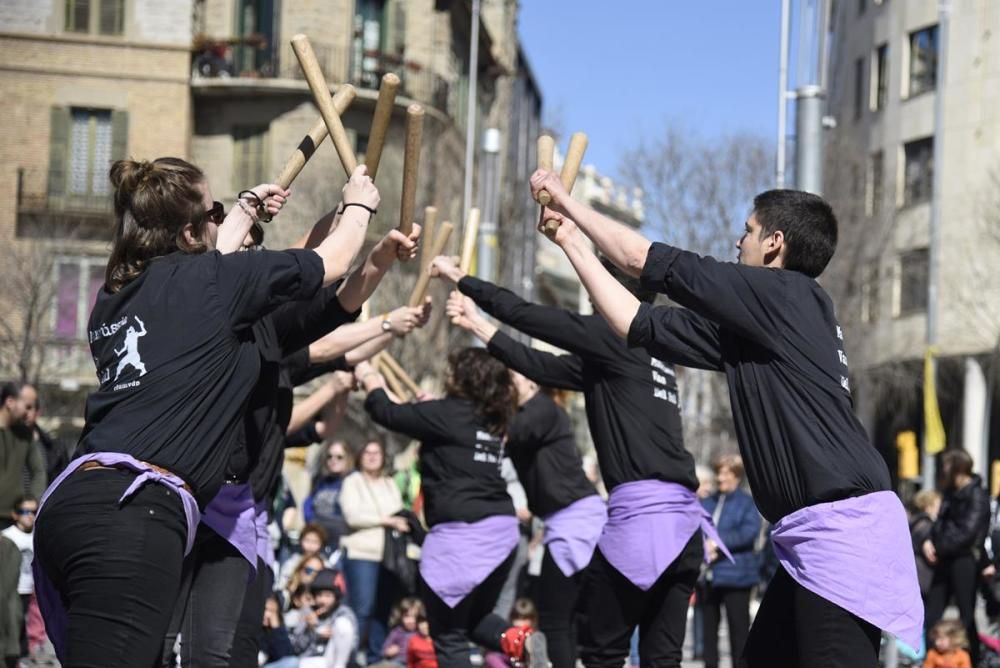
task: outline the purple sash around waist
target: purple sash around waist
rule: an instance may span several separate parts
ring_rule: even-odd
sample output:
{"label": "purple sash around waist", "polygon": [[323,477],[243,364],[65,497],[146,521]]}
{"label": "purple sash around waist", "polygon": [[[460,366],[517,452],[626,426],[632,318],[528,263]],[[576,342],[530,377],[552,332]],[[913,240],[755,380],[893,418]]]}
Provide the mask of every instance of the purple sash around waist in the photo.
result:
{"label": "purple sash around waist", "polygon": [[257,549],[258,538],[257,534],[255,501],[252,490],[247,483],[241,484],[224,484],[216,495],[205,508],[201,521],[234,547],[251,565],[251,580],[256,573],[257,563]]}
{"label": "purple sash around waist", "polygon": [[694,492],[679,484],[655,480],[642,480],[618,485],[610,493],[608,504],[608,520],[599,542],[601,552],[614,568],[642,590],[648,590],[677,557],[699,528],[718,545],[719,549],[732,561],[732,557],[712,524],[711,517],[701,505]]}
{"label": "purple sash around waist", "polygon": [[454,607],[480,584],[502,563],[509,557],[519,541],[518,521],[515,516],[490,516],[474,523],[452,522],[435,525],[427,535],[422,546],[419,570],[422,577],[429,587],[450,607]]}
{"label": "purple sash around waist", "polygon": [[256,553],[263,561],[268,568],[273,567],[275,556],[271,543],[269,528],[270,520],[270,515],[268,509],[269,505],[267,501],[260,501],[255,506],[255,512],[254,521],[256,532]]}
{"label": "purple sash around waist", "polygon": [[564,508],[544,518],[545,528],[543,542],[556,564],[565,576],[569,577],[584,569],[590,562],[607,520],[607,506],[601,497],[595,494],[576,501]]}
{"label": "purple sash around waist", "polygon": [[[184,481],[176,475],[163,473],[124,453],[100,452],[85,455],[73,460],[67,467],[48,487],[39,503],[38,516],[42,513],[45,502],[64,480],[86,462],[94,461],[103,466],[128,469],[139,474],[119,499],[119,504],[124,504],[147,483],[152,482],[164,485],[177,493],[185,514],[187,529],[185,556],[191,551],[200,515],[196,500],[184,487]],[[60,660],[65,661],[65,646],[68,618],[60,594],[40,566],[40,560],[35,559],[33,563],[36,595],[45,624],[47,634],[51,640]]]}
{"label": "purple sash around waist", "polygon": [[882,629],[897,636],[912,647],[920,647],[923,623],[923,610],[906,514],[898,497],[889,490],[843,500],[809,506],[782,518],[774,527],[772,535],[776,556],[789,575],[803,587]]}

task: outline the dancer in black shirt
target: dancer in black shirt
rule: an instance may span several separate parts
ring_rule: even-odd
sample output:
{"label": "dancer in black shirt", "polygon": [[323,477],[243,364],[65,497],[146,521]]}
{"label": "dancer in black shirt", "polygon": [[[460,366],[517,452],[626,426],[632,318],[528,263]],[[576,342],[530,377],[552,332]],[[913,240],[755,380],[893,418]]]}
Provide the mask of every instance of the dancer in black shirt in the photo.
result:
{"label": "dancer in black shirt", "polygon": [[[266,594],[272,583],[270,568],[274,560],[267,528],[273,493],[280,475],[287,427],[292,413],[292,389],[321,373],[327,365],[300,369],[285,368],[285,359],[309,365],[309,345],[345,324],[344,331],[338,338],[343,348],[375,338],[383,340],[386,328],[379,322],[350,324],[395,259],[408,260],[415,255],[420,228],[416,225],[409,239],[393,229],[372,249],[362,267],[347,279],[322,289],[310,300],[285,304],[252,325],[252,334],[261,354],[261,371],[247,404],[246,413],[226,476],[226,484],[204,510],[194,551],[185,564],[184,585],[164,648],[164,662],[169,661],[178,631],[181,635],[181,662],[185,665],[213,666],[246,665],[257,657],[257,632]],[[405,307],[383,317],[390,333],[403,335],[426,320],[429,310],[425,307]],[[247,235],[243,247],[250,249],[263,241],[262,235]],[[381,348],[368,346],[372,354]],[[316,227],[326,224],[325,216]]]}
{"label": "dancer in black shirt", "polygon": [[451,353],[445,399],[398,405],[386,393],[383,379],[367,362],[358,366],[355,373],[368,396],[364,406],[376,423],[421,441],[420,465],[425,503],[425,516],[430,529],[422,547],[420,570],[421,596],[426,605],[438,663],[441,668],[466,668],[471,666],[468,645],[471,639],[534,668],[543,668],[548,664],[543,634],[513,627],[492,611],[511,566],[519,536],[517,518],[500,471],[504,439],[515,408],[515,393],[507,369],[481,349],[467,348]]}
{"label": "dancer in black shirt", "polygon": [[[539,577],[537,601],[540,629],[546,636],[550,658],[554,668],[576,668],[577,646],[574,620],[583,570],[589,564],[607,518],[606,505],[586,476],[569,417],[548,392],[517,371],[511,371],[518,394],[519,408],[509,428],[507,446],[509,455],[526,495],[529,510],[545,522],[544,544],[546,549]],[[489,347],[498,333],[496,328],[479,315],[472,300],[454,292],[447,305],[447,313],[453,323],[472,333]],[[505,343],[515,356],[532,354],[530,350],[515,350],[523,345],[508,339]]]}
{"label": "dancer in black shirt", "polygon": [[[738,263],[725,263],[644,239],[641,235],[573,201],[553,174],[539,171],[532,178],[533,190],[547,189],[554,200],[546,215],[562,222],[553,236],[579,273],[595,304],[617,335],[677,363],[726,373],[739,444],[757,505],[767,520],[775,524],[772,537],[780,565],[754,623],[743,654],[748,666],[799,665],[877,666],[880,628],[918,645],[923,614],[904,510],[891,490],[887,466],[871,444],[853,411],[842,332],[829,297],[816,280],[836,248],[836,220],[828,204],[815,195],[786,189],[759,194],[738,244]],[[634,300],[603,268],[576,225],[617,265],[685,307],[651,307]]]}
{"label": "dancer in black shirt", "polygon": [[[220,490],[247,402],[260,370],[259,353],[251,335],[252,324],[285,302],[310,298],[346,273],[363,243],[369,215],[363,207],[352,207],[336,230],[315,250],[226,254],[204,251],[245,238],[257,210],[244,201],[223,218],[222,205],[214,204],[202,171],[180,159],[163,158],[150,162],[118,161],[111,170],[117,224],[105,284],[99,294],[87,328],[101,386],[87,399],[86,424],[75,459],[43,497],[35,533],[41,598],[47,626],[65,666],[150,666],[156,662],[179,588],[182,561],[194,538],[200,509]],[[374,209],[379,194],[361,167],[344,190],[350,200]],[[280,208],[288,192],[265,184],[254,191],[272,214]]]}
{"label": "dancer in black shirt", "polygon": [[692,456],[684,449],[674,368],[642,350],[629,349],[598,315],[583,315],[558,308],[529,303],[508,290],[464,274],[449,257],[434,258],[433,267],[439,275],[456,283],[459,290],[492,316],[522,332],[570,352],[559,356],[528,349],[501,332],[488,331],[488,350],[508,366],[543,385],[584,392],[587,416],[602,474],[609,490],[608,518],[592,562],[585,574],[581,602],[580,655],[586,667],[620,666],[627,657],[632,629],[640,625],[640,657],[647,666],[680,666],[688,603],[703,558],[702,531],[718,539],[694,492],[698,485]]}

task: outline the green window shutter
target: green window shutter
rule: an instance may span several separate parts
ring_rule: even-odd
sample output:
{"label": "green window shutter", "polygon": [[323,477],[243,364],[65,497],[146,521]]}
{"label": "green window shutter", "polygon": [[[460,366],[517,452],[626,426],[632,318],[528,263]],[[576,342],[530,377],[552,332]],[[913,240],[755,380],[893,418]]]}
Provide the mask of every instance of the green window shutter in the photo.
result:
{"label": "green window shutter", "polygon": [[99,28],[99,33],[103,35],[121,35],[123,31],[124,5],[124,0],[101,0],[100,5]]}
{"label": "green window shutter", "polygon": [[111,113],[112,139],[111,160],[114,161],[124,159],[127,154],[128,132],[128,111],[114,110]]}
{"label": "green window shutter", "polygon": [[66,182],[70,117],[70,109],[65,107],[52,107],[50,113],[50,145],[48,183],[48,194],[53,195],[63,195],[66,190]]}

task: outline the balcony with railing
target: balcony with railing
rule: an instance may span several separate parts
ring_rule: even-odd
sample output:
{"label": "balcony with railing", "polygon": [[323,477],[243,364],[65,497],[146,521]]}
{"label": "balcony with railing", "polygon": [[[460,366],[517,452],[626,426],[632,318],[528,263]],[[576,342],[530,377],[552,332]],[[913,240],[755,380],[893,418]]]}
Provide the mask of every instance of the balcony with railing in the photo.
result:
{"label": "balcony with railing", "polygon": [[[312,41],[312,48],[328,81],[349,83],[362,91],[377,91],[384,73],[395,73],[401,80],[399,95],[437,109],[456,119],[461,113],[460,88],[422,65],[405,59],[398,55],[348,46]],[[259,42],[233,44],[234,40],[215,42],[196,40],[192,63],[192,85],[196,92],[222,88],[254,90],[287,89],[289,82],[295,82],[295,87],[307,90],[303,84],[305,77],[289,44],[276,49]]]}
{"label": "balcony with railing", "polygon": [[110,192],[102,192],[103,182],[99,188],[81,189],[68,188],[69,192],[51,193],[48,188],[49,171],[39,168],[19,168],[16,173],[16,207],[17,211],[16,236],[20,238],[57,238],[89,241],[110,239],[113,220],[113,208]]}

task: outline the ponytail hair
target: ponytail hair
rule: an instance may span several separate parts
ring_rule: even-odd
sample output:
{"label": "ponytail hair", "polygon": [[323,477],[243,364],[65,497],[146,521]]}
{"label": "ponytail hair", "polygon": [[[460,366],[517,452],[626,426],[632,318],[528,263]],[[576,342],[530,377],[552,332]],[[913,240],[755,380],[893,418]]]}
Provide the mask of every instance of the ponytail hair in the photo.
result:
{"label": "ponytail hair", "polygon": [[112,292],[117,292],[141,274],[152,260],[179,250],[190,253],[204,252],[208,247],[200,241],[193,244],[185,240],[184,229],[188,223],[194,224],[194,237],[200,237],[204,229],[206,215],[201,186],[205,181],[204,173],[197,167],[179,158],[163,157],[152,161],[118,160],[111,167],[110,178],[114,191],[115,230],[106,273],[106,288]]}

